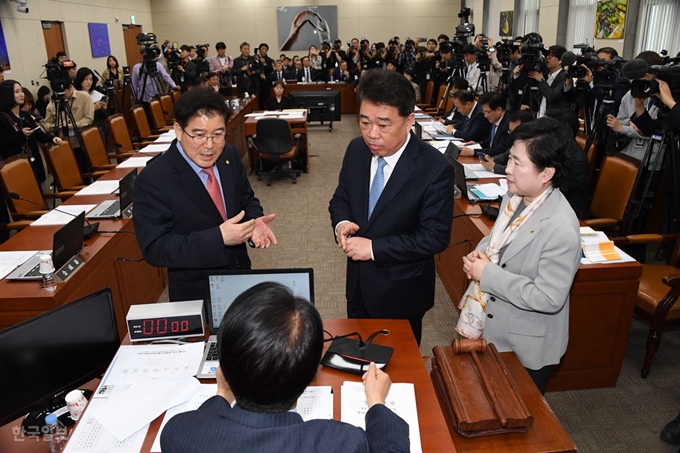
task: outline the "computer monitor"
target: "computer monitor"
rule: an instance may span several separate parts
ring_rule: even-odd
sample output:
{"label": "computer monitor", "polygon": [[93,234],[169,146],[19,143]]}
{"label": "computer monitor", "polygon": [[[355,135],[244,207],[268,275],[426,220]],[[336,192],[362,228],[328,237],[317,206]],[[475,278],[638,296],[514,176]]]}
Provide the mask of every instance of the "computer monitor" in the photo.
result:
{"label": "computer monitor", "polygon": [[262,282],[278,282],[288,287],[295,295],[303,298],[314,304],[313,268],[302,268],[300,269],[283,269],[224,271],[208,275],[208,282],[210,298],[208,302],[208,311],[211,334],[216,334],[222,321],[222,317],[236,297],[246,290]]}
{"label": "computer monitor", "polygon": [[328,91],[291,91],[290,96],[294,104],[295,108],[308,109],[307,118],[308,121],[341,121],[340,91],[330,90]]}
{"label": "computer monitor", "polygon": [[[110,288],[106,288],[0,331],[0,427],[28,413],[24,423],[25,427],[44,426],[44,416],[65,406],[64,397],[67,393],[104,372],[117,352],[120,344]],[[61,422],[69,422],[67,410]],[[27,429],[28,434],[35,432],[35,428]]]}

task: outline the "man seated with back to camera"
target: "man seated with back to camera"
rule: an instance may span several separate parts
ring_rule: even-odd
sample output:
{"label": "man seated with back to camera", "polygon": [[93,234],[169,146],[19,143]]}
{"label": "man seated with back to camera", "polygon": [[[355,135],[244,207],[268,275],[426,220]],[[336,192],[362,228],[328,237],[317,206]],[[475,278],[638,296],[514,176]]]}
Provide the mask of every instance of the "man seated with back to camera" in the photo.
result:
{"label": "man seated with back to camera", "polygon": [[489,140],[491,125],[485,117],[481,104],[475,100],[474,95],[466,90],[461,90],[454,93],[454,104],[457,110],[464,118],[464,123],[459,123],[455,126],[451,125],[447,126],[447,131],[455,137],[461,139],[466,142],[481,142]]}
{"label": "man seated with back to camera", "polygon": [[[482,107],[483,113],[485,117],[491,125],[491,131],[489,140],[480,142],[482,149],[478,151],[490,156],[495,156],[503,153],[510,148],[508,141],[509,131],[509,120],[505,110],[506,100],[500,93],[490,92],[484,95],[479,101]],[[469,146],[465,146],[461,148],[461,155],[466,156],[471,156],[475,155],[475,150]]]}
{"label": "man seated with back to camera", "polygon": [[207,400],[197,410],[181,413],[170,419],[161,434],[161,446],[164,453],[191,453],[225,451],[296,452],[409,452],[408,424],[384,405],[391,383],[388,375],[371,363],[363,378],[367,398],[366,430],[333,420],[313,420],[305,422],[295,410],[298,398],[315,377],[322,354],[324,338],[323,324],[319,313],[309,301],[293,295],[286,286],[274,282],[265,282],[248,289],[237,297],[225,313],[218,334],[219,366],[216,373],[218,390],[217,395]]}

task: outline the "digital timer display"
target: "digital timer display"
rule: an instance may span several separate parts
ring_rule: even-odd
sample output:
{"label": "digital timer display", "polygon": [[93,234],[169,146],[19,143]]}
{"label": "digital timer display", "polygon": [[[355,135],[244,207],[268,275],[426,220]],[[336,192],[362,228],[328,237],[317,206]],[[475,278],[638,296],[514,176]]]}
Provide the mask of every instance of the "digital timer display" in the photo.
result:
{"label": "digital timer display", "polygon": [[136,340],[166,338],[176,338],[199,335],[203,333],[202,318],[199,314],[183,316],[159,317],[128,320],[128,327],[131,340]]}

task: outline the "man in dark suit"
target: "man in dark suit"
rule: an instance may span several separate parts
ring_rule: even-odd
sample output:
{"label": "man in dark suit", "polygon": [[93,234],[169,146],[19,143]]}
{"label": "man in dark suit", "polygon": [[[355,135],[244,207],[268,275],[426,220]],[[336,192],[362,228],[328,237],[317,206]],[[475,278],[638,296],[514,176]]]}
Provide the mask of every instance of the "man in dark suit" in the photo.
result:
{"label": "man in dark suit", "polygon": [[471,156],[475,155],[475,151],[483,153],[489,156],[495,156],[504,153],[509,147],[508,141],[509,133],[509,121],[508,116],[505,111],[506,100],[500,93],[494,92],[488,92],[479,101],[482,107],[484,116],[491,125],[491,131],[489,140],[480,142],[481,150],[474,150],[469,146],[461,147],[461,155],[466,156]]}
{"label": "man in dark suit", "polygon": [[288,71],[286,79],[289,80],[295,80],[302,83],[304,75],[302,67],[302,63],[301,60],[297,60],[292,68]]}
{"label": "man in dark suit", "polygon": [[228,112],[221,96],[212,90],[195,89],[183,94],[175,105],[175,130],[177,138],[166,152],[136,178],[134,196],[135,214],[133,219],[138,242],[144,258],[151,265],[168,268],[169,284],[170,301],[208,299],[206,276],[209,272],[231,269],[250,269],[250,263],[245,244],[249,239],[255,246],[266,248],[277,241],[268,224],[275,218],[274,213],[266,216],[248,181],[246,172],[237,153],[225,140]]}
{"label": "man in dark suit", "polygon": [[324,340],[323,324],[319,313],[310,302],[295,296],[281,283],[265,282],[250,288],[236,298],[225,314],[218,335],[219,366],[216,372],[217,394],[206,401],[197,410],[181,413],[170,419],[161,434],[161,446],[164,453],[191,453],[227,451],[293,453],[331,453],[410,452],[409,425],[384,405],[390,386],[389,376],[371,363],[363,377],[368,410],[365,416],[366,430],[333,420],[313,420],[305,422],[293,409],[304,390],[313,380],[319,366]]}
{"label": "man in dark suit", "polygon": [[[546,109],[562,109],[569,108],[571,104],[569,99],[569,95],[565,95],[565,83],[567,76],[560,59],[566,50],[563,46],[556,45],[549,47],[549,52],[545,59],[545,65],[546,69],[545,74],[538,71],[530,71],[528,77],[536,81],[539,94],[538,109],[537,117],[544,117]],[[529,108],[528,105],[523,105],[522,108]],[[526,93],[531,93],[528,89]]]}
{"label": "man in dark suit", "polygon": [[434,256],[444,250],[449,243],[452,220],[454,171],[442,154],[410,133],[414,120],[415,95],[412,85],[399,73],[374,69],[365,73],[359,86],[360,126],[362,137],[353,139],[347,148],[339,178],[339,183],[329,205],[332,224],[338,245],[348,257],[346,290],[348,318],[381,318],[408,319],[419,344],[421,336],[422,316],[433,306],[435,277]]}
{"label": "man in dark suit", "polygon": [[313,82],[317,80],[318,75],[317,70],[311,67],[311,62],[308,56],[302,57],[303,82]]}
{"label": "man in dark suit", "polygon": [[347,62],[343,60],[340,63],[338,68],[333,69],[332,75],[332,79],[337,82],[353,82],[354,76],[353,78],[352,72],[349,71]]}
{"label": "man in dark suit", "polygon": [[481,142],[489,140],[491,124],[485,117],[481,104],[475,100],[474,95],[466,90],[461,90],[454,93],[454,104],[457,110],[463,117],[461,121],[457,124],[458,128],[456,128],[452,125],[447,126],[447,131],[455,137],[467,142]]}
{"label": "man in dark suit", "polygon": [[285,82],[287,75],[284,70],[281,62],[277,61],[274,66],[274,70],[268,77],[268,89],[272,89],[271,88],[276,80],[281,80]]}

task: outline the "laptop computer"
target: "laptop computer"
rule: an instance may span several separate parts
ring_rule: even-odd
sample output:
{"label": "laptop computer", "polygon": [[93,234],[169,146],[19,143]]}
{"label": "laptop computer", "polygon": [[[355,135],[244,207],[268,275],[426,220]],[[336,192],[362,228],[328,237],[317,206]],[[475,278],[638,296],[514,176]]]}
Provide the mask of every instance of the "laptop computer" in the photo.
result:
{"label": "laptop computer", "polygon": [[138,172],[135,168],[119,181],[119,199],[113,200],[107,200],[101,203],[87,214],[87,218],[115,218],[122,217],[123,212],[128,217],[132,217],[132,204],[133,198],[134,182]]}
{"label": "laptop computer", "polygon": [[423,133],[423,129],[421,124],[420,124],[416,121],[413,126],[413,131],[417,138],[422,140]]}
{"label": "laptop computer", "polygon": [[[461,150],[455,143],[449,142],[444,154],[449,160],[453,160],[457,161],[458,157],[460,156]],[[462,166],[466,180],[478,179],[477,175],[473,171],[466,167]]]}
{"label": "laptop computer", "polygon": [[6,277],[7,280],[40,280],[42,277],[39,271],[40,259],[40,255],[47,253],[52,255],[55,271],[57,271],[67,263],[70,259],[79,254],[82,248],[85,214],[81,213],[72,220],[55,232],[53,238],[53,251],[39,251]]}
{"label": "laptop computer", "polygon": [[215,378],[215,373],[219,364],[217,352],[217,334],[224,315],[234,299],[244,291],[262,282],[279,282],[290,288],[294,295],[304,298],[314,304],[313,268],[303,268],[299,269],[282,269],[225,271],[209,275],[207,281],[210,297],[207,303],[209,327],[211,335],[206,343],[203,358],[196,377],[208,379]]}
{"label": "laptop computer", "polygon": [[449,161],[453,166],[455,170],[455,184],[460,190],[464,199],[471,203],[487,201],[496,201],[498,197],[489,197],[485,195],[480,190],[476,189],[476,185],[472,184],[468,185],[465,177],[463,164],[454,159],[449,159]]}

